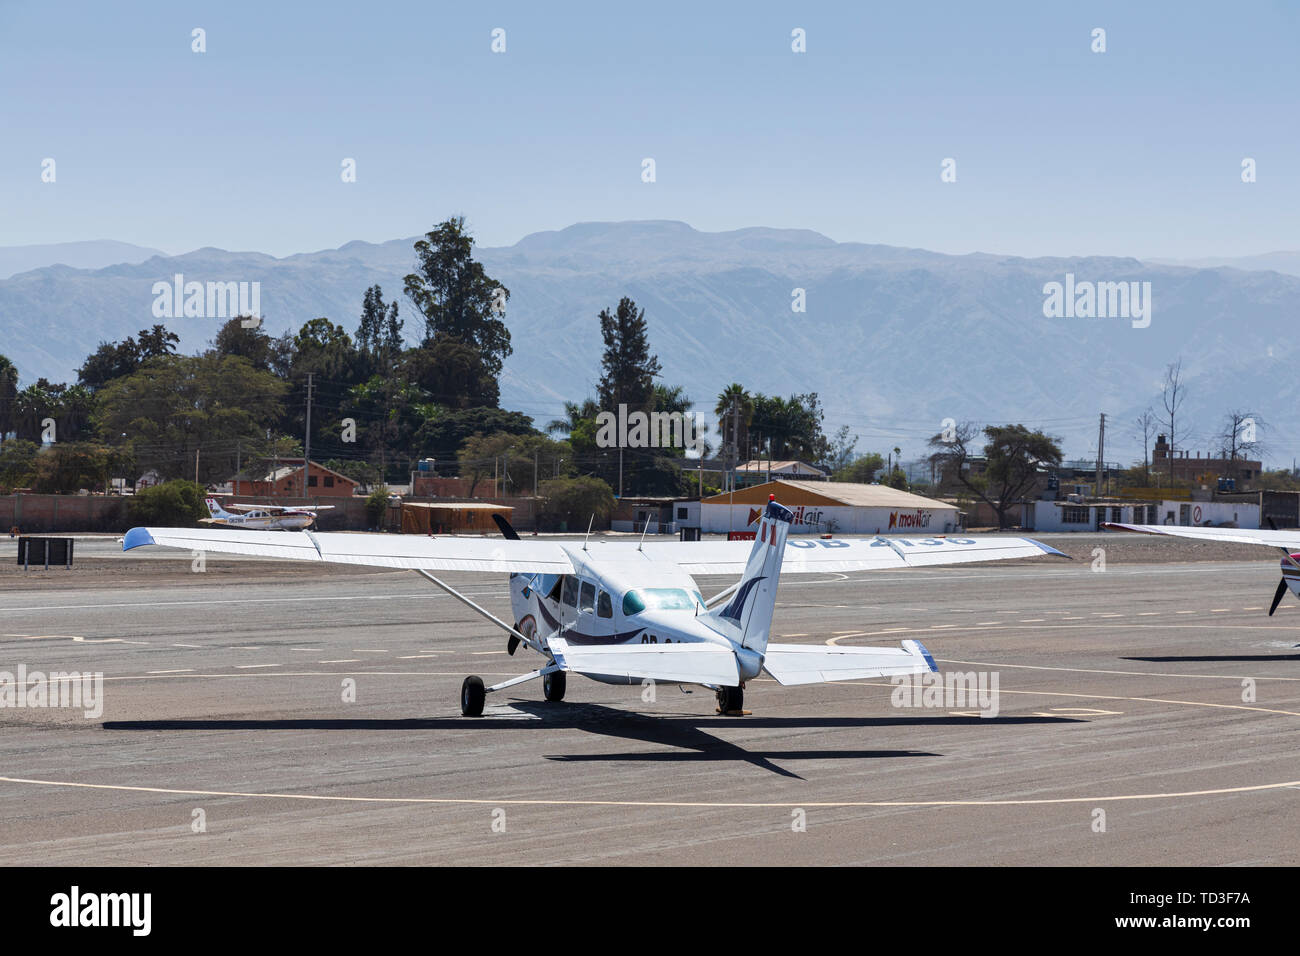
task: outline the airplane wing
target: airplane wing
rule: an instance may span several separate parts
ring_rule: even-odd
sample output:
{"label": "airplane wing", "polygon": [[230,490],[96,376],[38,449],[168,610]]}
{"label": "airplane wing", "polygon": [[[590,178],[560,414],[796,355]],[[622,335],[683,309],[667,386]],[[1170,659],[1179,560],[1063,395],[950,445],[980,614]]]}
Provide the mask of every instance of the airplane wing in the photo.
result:
{"label": "airplane wing", "polygon": [[1300,551],[1300,529],[1270,530],[1200,527],[1169,525],[1137,525],[1106,522],[1105,527],[1118,530],[1183,537],[1207,541],[1250,544],[1285,549],[1289,551]]}
{"label": "airplane wing", "polygon": [[919,641],[905,639],[901,648],[874,647],[845,647],[816,645],[768,644],[763,667],[783,686],[846,680],[866,679],[937,671],[937,666],[929,653]]}
{"label": "airplane wing", "polygon": [[313,512],[323,510],[332,510],[336,506],[328,505],[305,505],[301,506],[281,505],[241,504],[229,504],[228,508],[237,511],[244,512],[256,510],[279,513],[284,511]]}
{"label": "airplane wing", "polygon": [[315,561],[406,569],[501,572],[574,573],[572,564],[560,545],[546,541],[511,541],[496,539],[433,538],[401,535],[257,531],[221,527],[194,529],[135,527],[125,534],[123,551],[146,545],[161,545],[189,550],[253,555],[292,560]]}
{"label": "airplane wing", "polygon": [[585,674],[625,678],[631,683],[647,680],[669,683],[695,683],[722,686],[736,686],[740,680],[734,652],[718,644],[692,643],[604,645],[574,645],[554,636],[547,641],[554,659],[564,670]]}
{"label": "airplane wing", "polygon": [[[973,537],[953,535],[938,537],[889,537],[824,539],[816,538],[792,538],[787,541],[781,568],[782,574],[876,570],[1034,557],[1048,554],[1064,556],[1061,552],[1030,538],[1003,536]],[[641,548],[648,559],[675,563],[689,574],[738,574],[743,572],[753,546],[753,541],[667,542],[646,542]],[[608,542],[603,546],[627,552],[637,547],[630,542]]]}

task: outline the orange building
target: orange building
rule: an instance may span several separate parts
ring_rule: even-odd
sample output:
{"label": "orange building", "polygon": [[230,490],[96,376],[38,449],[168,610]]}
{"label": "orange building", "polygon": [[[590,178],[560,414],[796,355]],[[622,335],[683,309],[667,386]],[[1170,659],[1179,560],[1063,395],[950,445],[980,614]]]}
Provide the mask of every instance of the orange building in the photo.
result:
{"label": "orange building", "polygon": [[303,480],[303,459],[281,459],[278,466],[259,479],[250,479],[242,475],[236,476],[229,481],[233,494],[263,497],[352,497],[361,483],[327,468],[315,461],[311,461],[307,474],[307,485],[304,495]]}

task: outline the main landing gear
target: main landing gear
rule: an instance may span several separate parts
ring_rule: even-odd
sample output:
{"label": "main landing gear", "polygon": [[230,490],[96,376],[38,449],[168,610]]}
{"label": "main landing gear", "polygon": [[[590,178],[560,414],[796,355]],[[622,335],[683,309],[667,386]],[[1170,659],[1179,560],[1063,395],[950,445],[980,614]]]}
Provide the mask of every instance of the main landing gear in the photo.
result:
{"label": "main landing gear", "polygon": [[563,700],[567,689],[567,674],[563,671],[556,671],[543,676],[543,687],[545,699],[550,702],[558,702]]}
{"label": "main landing gear", "polygon": [[743,715],[743,701],[744,695],[743,686],[727,687],[717,688],[716,695],[718,712],[723,715]]}
{"label": "main landing gear", "polygon": [[463,682],[461,692],[461,707],[463,716],[472,717],[482,716],[486,697],[486,690],[481,678],[474,676],[468,676]]}

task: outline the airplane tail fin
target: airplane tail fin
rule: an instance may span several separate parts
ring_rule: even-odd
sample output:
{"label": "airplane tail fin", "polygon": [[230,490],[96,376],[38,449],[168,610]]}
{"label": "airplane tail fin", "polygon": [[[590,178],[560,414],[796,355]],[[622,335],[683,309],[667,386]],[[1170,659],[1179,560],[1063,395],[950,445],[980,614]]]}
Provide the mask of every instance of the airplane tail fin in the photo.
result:
{"label": "airplane tail fin", "polygon": [[228,517],[230,513],[227,513],[215,497],[209,497],[204,499],[211,518],[219,518]]}
{"label": "airplane tail fin", "polygon": [[793,512],[771,499],[763,512],[750,556],[736,592],[726,604],[709,613],[713,627],[742,646],[760,655],[765,653],[770,636],[780,572],[788,534],[793,520]]}

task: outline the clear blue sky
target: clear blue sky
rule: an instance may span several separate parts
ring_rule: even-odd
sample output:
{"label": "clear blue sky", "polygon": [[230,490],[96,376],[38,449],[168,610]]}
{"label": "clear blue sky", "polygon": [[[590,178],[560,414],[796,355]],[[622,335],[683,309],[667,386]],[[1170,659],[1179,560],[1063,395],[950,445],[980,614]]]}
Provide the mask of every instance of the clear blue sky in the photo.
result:
{"label": "clear blue sky", "polygon": [[[0,0],[0,246],[112,237],[176,253],[207,245],[282,254],[415,235],[451,213],[465,213],[480,243],[497,246],[581,220],[680,219],[706,231],[761,225],[812,228],[840,240],[1023,254],[1239,255],[1299,247],[1300,171],[1300,3],[1195,3],[581,3],[46,3]],[[1260,181],[1241,184],[1240,162],[1255,157]],[[957,184],[939,182],[944,157],[957,159]],[[44,157],[57,160],[57,184],[39,182]],[[1092,28],[1107,29],[1107,53],[1090,52]],[[658,182],[641,183],[641,158],[656,159]],[[344,157],[357,160],[358,183],[339,181]],[[794,27],[807,30],[807,54],[789,50]],[[494,27],[506,29],[507,53],[489,52]],[[193,27],[206,29],[207,53],[190,52]]]}

